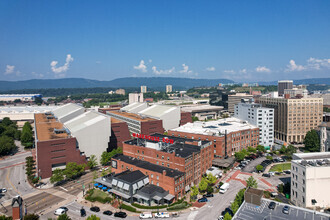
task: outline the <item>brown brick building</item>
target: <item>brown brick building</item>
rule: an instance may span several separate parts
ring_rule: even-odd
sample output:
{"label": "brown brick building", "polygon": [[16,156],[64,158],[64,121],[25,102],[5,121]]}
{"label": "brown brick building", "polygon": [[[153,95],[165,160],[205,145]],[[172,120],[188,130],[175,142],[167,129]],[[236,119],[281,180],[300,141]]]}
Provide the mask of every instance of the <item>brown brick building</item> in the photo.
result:
{"label": "brown brick building", "polygon": [[[138,160],[147,161],[153,164],[177,170],[185,173],[185,186],[189,189],[193,184],[195,185],[199,183],[203,174],[207,172],[205,171],[212,166],[213,148],[210,141],[202,141],[168,136],[160,134],[154,134],[150,136],[160,139],[157,141],[142,139],[147,137],[137,138],[123,143],[123,155],[129,156]],[[162,142],[167,139],[173,139],[173,144]]]}
{"label": "brown brick building", "polygon": [[188,123],[192,123],[192,114],[189,112],[187,112],[181,111],[181,115],[180,126],[181,126]]}
{"label": "brown brick building", "polygon": [[124,155],[117,155],[112,158],[112,171],[116,173],[120,173],[127,170],[133,171],[138,170],[144,174],[149,176],[150,184],[156,185],[161,187],[166,190],[168,190],[170,194],[175,195],[176,199],[180,197],[184,194],[184,188],[185,184],[184,177],[184,172],[154,164],[143,160],[138,160],[135,158]]}
{"label": "brown brick building", "polygon": [[174,137],[188,138],[196,140],[210,141],[213,147],[212,150],[212,160],[214,157],[218,157],[222,158],[226,156],[232,156],[236,152],[245,149],[249,146],[256,147],[259,143],[259,128],[254,126],[235,118],[231,118],[227,119],[222,119],[215,121],[190,123],[180,127],[176,129],[169,130],[167,135]]}
{"label": "brown brick building", "polygon": [[59,168],[63,168],[67,162],[75,162],[79,164],[86,163],[86,156],[81,154],[80,150],[77,147],[77,142],[76,138],[71,136],[64,128],[62,123],[58,122],[53,116],[50,116],[43,113],[35,114],[35,125],[36,159],[38,175],[43,178],[47,178],[51,176],[54,169]]}
{"label": "brown brick building", "polygon": [[128,140],[132,138],[128,129],[127,123],[124,122],[119,120],[112,117],[111,118],[111,129],[110,146],[109,151],[113,150],[111,149],[115,149],[118,147],[122,147],[122,142]]}

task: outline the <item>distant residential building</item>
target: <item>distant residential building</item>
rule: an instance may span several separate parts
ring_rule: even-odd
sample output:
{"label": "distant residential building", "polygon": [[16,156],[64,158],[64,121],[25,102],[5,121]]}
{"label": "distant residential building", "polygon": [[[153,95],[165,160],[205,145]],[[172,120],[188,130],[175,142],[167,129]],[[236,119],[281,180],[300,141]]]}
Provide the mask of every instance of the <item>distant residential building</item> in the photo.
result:
{"label": "distant residential building", "polygon": [[292,89],[293,87],[293,81],[291,80],[280,80],[282,81],[278,81],[278,94],[279,96],[283,96],[284,94],[284,90],[287,89]]}
{"label": "distant residential building", "polygon": [[330,206],[330,199],[329,195],[328,190],[330,183],[330,152],[320,152],[316,153],[301,153],[293,154],[291,165],[291,200],[296,206],[303,207],[314,208],[312,207],[329,208]]}
{"label": "distant residential building", "polygon": [[129,104],[135,103],[136,102],[140,102],[142,103],[144,101],[143,94],[144,93],[129,93]]}
{"label": "distant residential building", "polygon": [[141,86],[141,93],[146,93],[147,91],[147,86]]}
{"label": "distant residential building", "polygon": [[108,94],[112,95],[112,94],[116,93],[115,92],[111,90],[111,91],[108,92]]}
{"label": "distant residential building", "polygon": [[42,95],[40,94],[0,94],[0,101],[3,101],[7,102],[11,101],[11,102],[16,100],[27,101],[33,101],[37,98],[42,98]]}
{"label": "distant residential building", "polygon": [[317,130],[318,133],[320,138],[320,152],[326,152],[330,151],[330,122],[326,123],[327,122],[322,122]]}
{"label": "distant residential building", "polygon": [[244,100],[248,100],[254,97],[251,95],[249,95],[245,93],[237,93],[233,95],[228,95],[228,112],[233,113],[234,113],[235,105],[241,102],[242,98]]}
{"label": "distant residential building", "polygon": [[278,98],[260,97],[259,102],[265,107],[274,108],[274,128],[275,132],[274,135],[276,139],[286,142],[293,143],[302,143],[304,139],[307,132],[318,127],[322,122],[323,110],[323,98]]}
{"label": "distant residential building", "polygon": [[121,95],[125,95],[125,90],[123,89],[118,89],[114,92],[117,94]]}
{"label": "distant residential building", "polygon": [[172,91],[172,85],[166,85],[166,93],[171,93]]}
{"label": "distant residential building", "polygon": [[321,93],[319,94],[314,94],[310,95],[310,97],[317,98],[323,98],[323,104],[324,106],[328,106],[330,109],[330,93],[321,94]]}
{"label": "distant residential building", "polygon": [[303,97],[307,97],[308,93],[309,92],[305,89],[291,88],[293,89],[284,89],[284,95],[288,94],[291,96],[289,97],[294,97],[298,96]]}
{"label": "distant residential building", "polygon": [[148,103],[151,102],[155,101],[154,100],[153,98],[145,98],[144,101]]}
{"label": "distant residential building", "polygon": [[258,127],[259,129],[259,144],[264,146],[267,147],[272,147],[274,143],[274,109],[272,108],[268,108],[264,107],[263,108],[261,104],[251,103],[240,103],[236,105],[235,106],[235,112],[234,117],[238,118],[239,119],[248,121],[249,123]]}

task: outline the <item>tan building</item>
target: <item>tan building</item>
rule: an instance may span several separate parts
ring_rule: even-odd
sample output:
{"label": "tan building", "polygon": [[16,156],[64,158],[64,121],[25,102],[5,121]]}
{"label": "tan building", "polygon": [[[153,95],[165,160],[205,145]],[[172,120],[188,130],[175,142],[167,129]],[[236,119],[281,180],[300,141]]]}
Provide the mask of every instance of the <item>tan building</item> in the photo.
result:
{"label": "tan building", "polygon": [[147,86],[141,86],[141,93],[146,93],[147,91]]}
{"label": "tan building", "polygon": [[330,152],[318,152],[316,153],[303,153],[293,154],[293,158],[291,162],[291,200],[296,206],[312,208],[316,207],[325,208],[329,208],[330,206],[329,188],[330,180]]}
{"label": "tan building", "polygon": [[234,95],[228,95],[228,112],[233,113],[234,113],[235,105],[242,102],[240,101],[243,99],[250,99],[254,97],[251,95],[249,95],[245,93],[237,93]]}
{"label": "tan building", "polygon": [[114,92],[117,94],[121,95],[125,95],[125,90],[123,89],[118,89]]}
{"label": "tan building", "polygon": [[318,127],[318,125],[322,123],[323,107],[323,98],[292,98],[288,99],[284,98],[278,98],[260,97],[259,102],[265,107],[274,108],[275,112],[274,113],[274,138],[286,142],[294,142],[301,143],[304,139],[307,132]]}
{"label": "tan building", "polygon": [[172,91],[172,85],[166,85],[166,93],[171,93]]}

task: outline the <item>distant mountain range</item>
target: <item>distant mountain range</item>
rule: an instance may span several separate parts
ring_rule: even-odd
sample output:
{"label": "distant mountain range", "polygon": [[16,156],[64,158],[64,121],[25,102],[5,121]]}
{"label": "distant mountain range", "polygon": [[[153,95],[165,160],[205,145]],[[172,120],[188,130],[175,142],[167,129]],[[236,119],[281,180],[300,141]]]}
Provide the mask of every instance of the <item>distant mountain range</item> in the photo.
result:
{"label": "distant mountain range", "polygon": [[[124,78],[120,78],[109,81],[104,81],[79,78],[46,79],[34,79],[22,81],[0,81],[0,91],[3,92],[12,90],[33,89],[65,88],[93,88],[97,87],[116,88],[137,88],[144,84],[147,88],[164,90],[166,85],[172,85],[174,89],[188,89],[193,87],[206,86],[215,86],[222,82],[223,84],[230,83],[234,83],[234,81],[226,79],[198,79],[186,78],[164,77],[128,77]],[[330,78],[312,78],[310,79],[306,79],[294,80],[294,84],[321,84],[330,85]],[[278,81],[273,81],[271,82],[259,82],[260,85],[276,85]]]}
{"label": "distant mountain range", "polygon": [[143,85],[154,89],[163,88],[164,91],[166,85],[171,85],[175,88],[186,89],[194,87],[203,86],[214,86],[219,84],[217,83],[233,83],[234,81],[226,79],[197,79],[185,78],[163,77],[127,77],[125,78],[120,78],[109,81],[105,81],[93,80],[81,78],[73,78],[51,79],[36,79],[21,81],[0,81],[0,91],[18,90],[25,89],[38,89],[61,88],[92,88],[99,87],[120,88],[139,87]]}

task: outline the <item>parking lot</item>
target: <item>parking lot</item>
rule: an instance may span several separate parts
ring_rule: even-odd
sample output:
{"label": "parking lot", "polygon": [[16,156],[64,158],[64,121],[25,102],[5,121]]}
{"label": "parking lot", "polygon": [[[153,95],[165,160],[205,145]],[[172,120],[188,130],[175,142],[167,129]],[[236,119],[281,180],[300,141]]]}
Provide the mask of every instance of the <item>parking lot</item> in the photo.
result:
{"label": "parking lot", "polygon": [[263,157],[260,157],[258,158],[257,158],[253,160],[250,161],[242,170],[243,172],[247,172],[251,173],[255,171],[255,167],[267,158]]}
{"label": "parking lot", "polygon": [[262,199],[262,204],[259,206],[244,202],[239,210],[233,219],[238,220],[305,220],[303,219],[310,220],[312,219],[317,220],[329,220],[330,215],[318,212],[314,213],[314,211],[312,210],[299,208],[299,207],[288,205],[290,209],[288,214],[284,214],[282,211],[283,207],[288,204],[285,204],[276,202],[276,206],[274,210],[267,208],[271,200]]}

